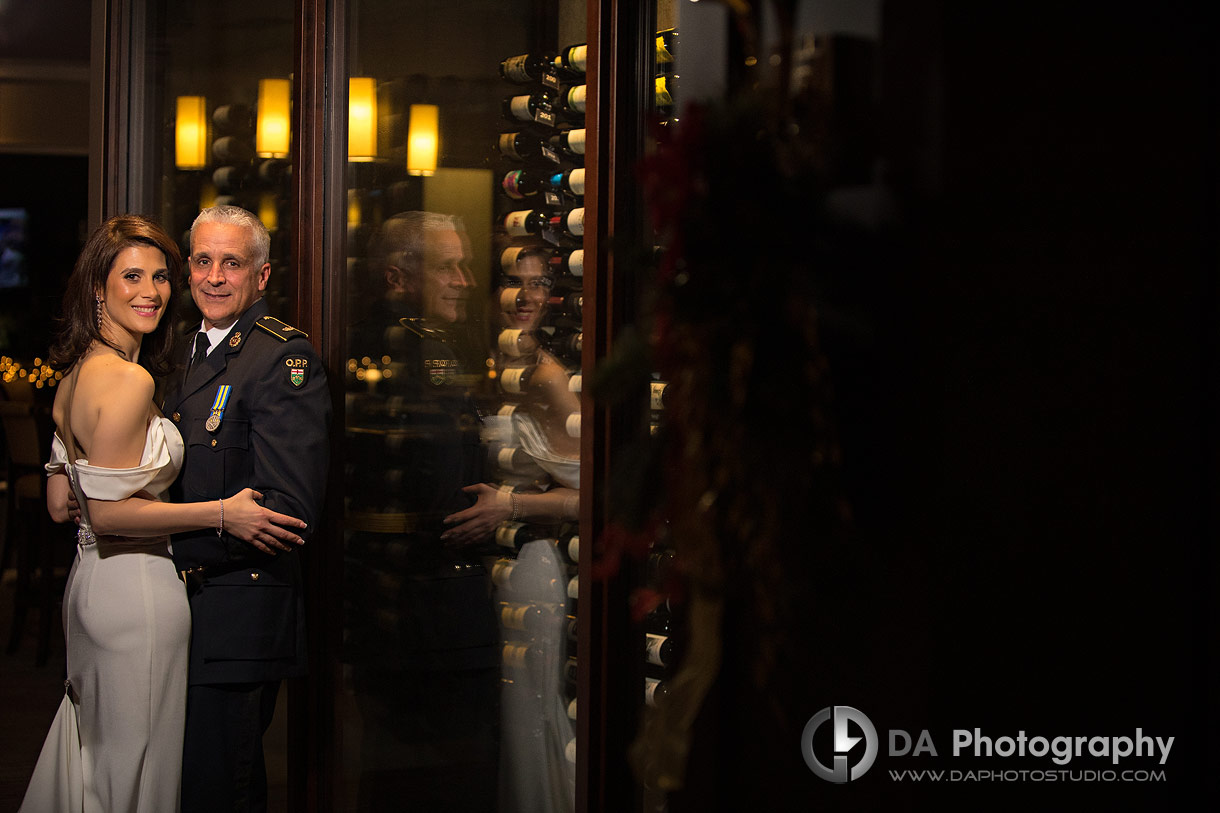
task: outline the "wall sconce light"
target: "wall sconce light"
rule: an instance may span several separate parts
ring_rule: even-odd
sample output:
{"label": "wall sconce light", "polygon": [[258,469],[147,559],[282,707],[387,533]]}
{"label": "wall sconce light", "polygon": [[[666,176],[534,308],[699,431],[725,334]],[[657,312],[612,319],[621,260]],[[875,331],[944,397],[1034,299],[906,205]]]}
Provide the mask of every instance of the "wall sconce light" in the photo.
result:
{"label": "wall sconce light", "polygon": [[260,195],[258,207],[258,216],[260,220],[270,233],[274,233],[278,228],[278,213],[277,196],[271,192],[265,192]]}
{"label": "wall sconce light", "polygon": [[360,77],[351,77],[349,81],[349,111],[348,160],[355,162],[369,162],[375,160],[377,153],[377,109],[376,84],[374,78]]}
{"label": "wall sconce light", "polygon": [[409,126],[407,152],[407,172],[412,175],[432,176],[437,168],[438,143],[439,139],[438,128],[439,109],[436,105],[412,104],[409,111]]}
{"label": "wall sconce light", "polygon": [[207,133],[206,98],[202,96],[179,96],[177,100],[175,130],[175,162],[178,169],[190,170],[205,168],[207,161]]}
{"label": "wall sconce light", "polygon": [[281,158],[288,157],[290,149],[290,116],[291,88],[290,81],[285,79],[261,79],[259,83],[256,134],[256,151],[260,157]]}

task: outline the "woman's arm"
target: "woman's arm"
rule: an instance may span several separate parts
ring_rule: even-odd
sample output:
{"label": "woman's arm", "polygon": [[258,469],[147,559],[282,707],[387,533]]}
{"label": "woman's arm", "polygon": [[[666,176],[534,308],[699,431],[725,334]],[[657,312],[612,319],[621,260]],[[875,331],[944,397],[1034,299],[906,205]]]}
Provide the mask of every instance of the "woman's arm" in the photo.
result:
{"label": "woman's arm", "polygon": [[255,501],[263,496],[248,487],[232,497],[213,501],[189,503],[167,503],[136,495],[119,501],[88,500],[90,521],[96,534],[129,537],[148,537],[209,528],[221,528],[266,553],[274,553],[273,548],[285,551],[303,543],[298,530],[306,528],[306,523],[296,518],[266,509]]}
{"label": "woman's arm", "polygon": [[47,486],[47,500],[48,510],[53,522],[60,523],[67,523],[70,519],[68,503],[68,499],[70,492],[70,482],[68,476],[63,473],[57,473],[49,476]]}
{"label": "woman's arm", "polygon": [[555,488],[543,493],[522,494],[503,492],[487,484],[480,483],[462,488],[465,492],[477,496],[474,506],[447,516],[443,522],[452,526],[441,535],[442,540],[460,545],[475,543],[487,537],[502,522],[514,519],[518,521],[556,523],[567,520],[576,520],[579,516],[579,490],[564,487]]}
{"label": "woman's arm", "polygon": [[[272,549],[289,550],[302,541],[296,529],[305,528],[305,522],[264,508],[254,501],[263,495],[245,488],[233,497],[222,500],[193,503],[165,503],[136,495],[117,501],[88,499],[89,517],[95,534],[131,537],[148,537],[209,528],[222,528],[266,553],[275,553]],[[108,468],[131,468],[139,465],[146,438],[154,387],[152,378],[143,368],[124,362],[111,362],[107,369],[98,371],[91,384],[104,380],[108,387],[104,398],[89,392],[83,400],[84,422],[92,404],[100,404],[89,438],[89,461],[91,465]]]}

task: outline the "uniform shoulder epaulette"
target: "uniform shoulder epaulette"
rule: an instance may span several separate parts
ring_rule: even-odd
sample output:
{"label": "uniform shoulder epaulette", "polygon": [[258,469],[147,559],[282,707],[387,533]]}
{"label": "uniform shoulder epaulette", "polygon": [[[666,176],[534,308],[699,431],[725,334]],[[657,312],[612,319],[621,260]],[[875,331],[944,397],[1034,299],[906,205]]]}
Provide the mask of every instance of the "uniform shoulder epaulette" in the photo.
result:
{"label": "uniform shoulder epaulette", "polygon": [[284,342],[296,336],[307,338],[308,334],[273,317],[268,315],[263,317],[256,321],[255,325]]}
{"label": "uniform shoulder epaulette", "polygon": [[405,328],[420,338],[426,338],[444,341],[445,339],[444,333],[436,329],[423,324],[423,319],[415,317],[404,317],[399,319],[400,324]]}

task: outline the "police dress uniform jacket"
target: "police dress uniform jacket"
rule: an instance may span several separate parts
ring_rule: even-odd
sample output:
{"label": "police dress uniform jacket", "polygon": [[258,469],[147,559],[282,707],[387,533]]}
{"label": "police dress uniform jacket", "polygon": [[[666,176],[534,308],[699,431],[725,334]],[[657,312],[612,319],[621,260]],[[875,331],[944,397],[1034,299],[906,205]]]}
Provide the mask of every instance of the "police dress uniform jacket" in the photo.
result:
{"label": "police dress uniform jacket", "polygon": [[[181,369],[169,384],[163,410],[177,425],[186,445],[185,464],[170,493],[173,501],[192,502],[229,498],[248,486],[262,493],[265,507],[303,519],[309,526],[301,534],[308,544],[318,525],[327,475],[331,405],[323,366],[304,333],[269,316],[267,305],[260,298],[238,319],[226,340],[184,374]],[[209,529],[173,535],[174,562],[180,571],[194,571],[187,577],[193,622],[189,680],[192,685],[271,681],[303,674],[306,668],[305,621],[300,565],[297,551],[267,555],[238,538]],[[220,405],[219,422],[208,422]]]}

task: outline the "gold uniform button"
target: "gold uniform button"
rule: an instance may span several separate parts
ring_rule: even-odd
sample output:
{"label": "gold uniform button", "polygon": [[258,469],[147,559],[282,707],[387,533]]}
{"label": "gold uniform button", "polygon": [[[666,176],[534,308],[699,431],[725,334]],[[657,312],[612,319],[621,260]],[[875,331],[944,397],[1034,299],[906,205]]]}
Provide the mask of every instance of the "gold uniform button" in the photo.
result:
{"label": "gold uniform button", "polygon": [[181,416],[179,412],[174,412],[172,416],[172,420],[176,423],[181,421]]}
{"label": "gold uniform button", "polygon": [[256,581],[260,578],[260,574],[256,572],[252,572],[250,575],[252,580]]}
{"label": "gold uniform button", "polygon": [[216,438],[211,440],[211,445],[212,447],[216,447],[218,442]]}

